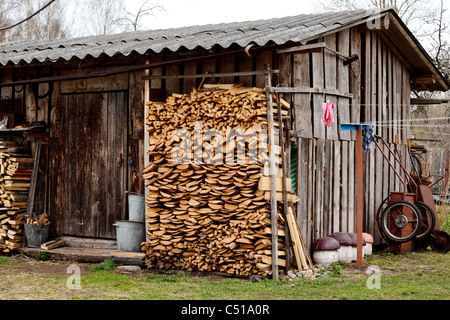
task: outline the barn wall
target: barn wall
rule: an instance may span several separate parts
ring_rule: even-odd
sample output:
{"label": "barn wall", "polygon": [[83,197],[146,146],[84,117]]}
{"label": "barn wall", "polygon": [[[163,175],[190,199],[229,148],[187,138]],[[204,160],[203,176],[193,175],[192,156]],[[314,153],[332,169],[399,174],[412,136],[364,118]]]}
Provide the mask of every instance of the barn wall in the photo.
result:
{"label": "barn wall", "polygon": [[[375,132],[385,138],[393,149],[396,135],[398,135],[399,143],[396,147],[406,162],[407,150],[408,126],[403,122],[386,122],[409,120],[409,73],[406,68],[376,32],[364,30],[355,27],[318,39],[325,42],[327,47],[348,56],[356,54],[361,58],[348,66],[344,66],[343,60],[328,50],[318,53],[304,53],[280,56],[280,83],[285,86],[336,89],[341,92],[353,94],[353,98],[332,95],[303,93],[294,95],[294,131],[300,131],[300,137],[297,142],[297,193],[301,196],[297,208],[297,218],[303,235],[309,247],[318,238],[334,232],[356,232],[356,202],[355,133],[338,129],[340,123],[376,123]],[[364,231],[373,235],[377,243],[381,241],[376,230],[375,217],[378,207],[391,191],[398,191],[401,186],[379,151],[372,144],[372,150],[364,154]],[[334,109],[335,121],[332,127],[325,127],[322,118],[322,104],[327,100],[338,106]]]}
{"label": "barn wall", "polygon": [[[294,156],[297,161],[297,192],[300,197],[297,207],[297,220],[308,247],[318,238],[334,232],[356,232],[356,203],[355,132],[339,131],[339,123],[376,123],[375,132],[387,140],[392,148],[397,134],[399,143],[396,147],[404,160],[407,154],[408,127],[401,122],[386,123],[384,122],[409,120],[409,71],[376,31],[369,31],[355,27],[317,39],[325,42],[328,48],[348,56],[357,54],[361,59],[345,67],[343,59],[328,50],[315,53],[277,54],[271,51],[264,51],[251,58],[244,56],[232,56],[195,63],[151,70],[150,75],[171,75],[263,70],[268,63],[281,72],[274,76],[273,84],[278,86],[322,88],[334,90],[345,95],[299,93],[293,95],[292,131],[300,131],[300,138],[287,142],[288,151],[290,144],[297,146]],[[375,217],[378,207],[390,192],[398,190],[401,186],[379,151],[372,145],[372,150],[364,154],[364,231],[373,235],[377,243],[381,241],[376,230]],[[202,79],[154,79],[149,81],[149,100],[164,100],[173,93],[188,93],[200,85]],[[264,76],[248,76],[239,78],[205,78],[203,83],[234,83],[242,81],[247,86],[265,87]],[[322,104],[325,100],[338,105],[334,110],[335,122],[331,127],[325,127],[322,120]],[[178,59],[178,55],[169,56],[155,55],[150,58],[150,62]],[[284,97],[289,102],[291,98],[287,93]],[[347,94],[354,95],[350,99]]]}
{"label": "barn wall", "polygon": [[[2,88],[2,98],[12,97],[23,104],[24,121],[45,121],[49,127],[49,138],[43,140],[43,145],[39,169],[38,182],[35,201],[35,210],[37,214],[45,212],[49,213],[51,221],[61,221],[61,203],[56,203],[58,186],[62,182],[59,173],[68,165],[75,170],[82,170],[82,168],[74,168],[74,164],[70,160],[61,157],[61,151],[60,139],[67,129],[61,124],[61,114],[65,95],[107,92],[127,92],[127,113],[122,120],[127,128],[126,141],[127,149],[123,156],[123,163],[127,166],[125,179],[126,191],[143,193],[144,183],[141,173],[144,161],[144,132],[143,97],[144,83],[142,79],[144,71],[117,75],[103,78],[56,82],[50,86],[46,83],[40,84],[38,89],[39,97],[36,104],[36,98],[34,92],[37,88],[30,85],[13,88]],[[8,82],[50,76],[70,75],[85,71],[96,64],[96,60],[75,65],[65,64],[52,64],[51,66],[21,67],[2,69],[2,82]],[[109,61],[95,71],[129,65],[145,63],[145,58],[138,58],[125,60]],[[30,153],[34,154],[36,138],[32,137],[24,138],[20,135],[24,143],[29,146]],[[62,235],[62,228],[58,227],[58,223],[54,223],[52,235]],[[88,113],[85,117],[70,119],[80,124],[86,118],[90,118]],[[126,217],[126,201],[123,205],[121,216]],[[105,179],[100,178],[99,185]],[[79,65],[83,65],[82,71]],[[93,106],[92,110],[99,106]],[[87,212],[86,217],[91,213]]]}

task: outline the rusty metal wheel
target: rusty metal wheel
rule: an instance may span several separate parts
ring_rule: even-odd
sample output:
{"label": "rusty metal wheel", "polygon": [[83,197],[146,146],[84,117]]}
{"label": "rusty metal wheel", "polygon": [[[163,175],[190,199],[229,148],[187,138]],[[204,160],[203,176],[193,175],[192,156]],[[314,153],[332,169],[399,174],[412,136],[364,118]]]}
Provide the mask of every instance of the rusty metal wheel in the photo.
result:
{"label": "rusty metal wheel", "polygon": [[450,251],[450,237],[449,233],[446,232],[441,230],[434,230],[431,234],[430,245],[433,250],[439,253],[446,253]]}
{"label": "rusty metal wheel", "polygon": [[418,201],[414,203],[416,207],[420,210],[422,217],[422,227],[417,236],[416,239],[422,239],[429,235],[434,229],[436,222],[436,216],[432,208],[427,204],[423,202],[419,201]]}
{"label": "rusty metal wheel", "polygon": [[400,200],[391,203],[382,211],[380,218],[380,225],[383,235],[390,240],[398,243],[402,243],[410,241],[416,238],[422,227],[422,216],[419,209],[413,204],[404,200]]}

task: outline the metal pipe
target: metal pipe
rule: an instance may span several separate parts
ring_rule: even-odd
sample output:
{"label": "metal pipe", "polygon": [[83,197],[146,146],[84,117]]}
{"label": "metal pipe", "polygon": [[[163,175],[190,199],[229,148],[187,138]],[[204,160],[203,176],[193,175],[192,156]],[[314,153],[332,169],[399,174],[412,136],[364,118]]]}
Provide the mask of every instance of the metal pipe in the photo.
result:
{"label": "metal pipe", "polygon": [[[374,142],[375,144],[382,154],[385,159],[389,164],[390,166],[394,171],[397,176],[401,181],[404,187],[405,193],[406,191],[406,184],[398,172],[395,168],[393,164],[391,162],[387,157],[386,155],[379,145],[375,140]],[[390,151],[389,147],[388,148]],[[395,155],[394,156],[395,158]]]}
{"label": "metal pipe", "polygon": [[[381,136],[375,135],[375,137],[380,139],[394,157],[397,162],[398,162],[406,176],[407,176],[414,185],[417,191],[418,187],[417,185],[410,175],[404,166],[401,160],[397,154],[389,147],[387,143]],[[398,151],[397,152],[398,154]]]}

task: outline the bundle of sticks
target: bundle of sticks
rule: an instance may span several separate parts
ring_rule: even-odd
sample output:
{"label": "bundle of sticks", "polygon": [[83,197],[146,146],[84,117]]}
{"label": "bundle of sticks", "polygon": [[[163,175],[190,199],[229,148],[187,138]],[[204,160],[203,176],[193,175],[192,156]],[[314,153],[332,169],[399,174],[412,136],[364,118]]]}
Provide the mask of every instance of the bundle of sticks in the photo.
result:
{"label": "bundle of sticks", "polygon": [[[271,241],[270,196],[268,185],[266,127],[267,104],[265,90],[257,88],[246,88],[239,85],[211,85],[187,95],[174,94],[164,103],[148,102],[146,118],[150,144],[148,151],[152,158],[143,172],[148,192],[146,199],[147,242],[142,244],[147,266],[151,268],[168,269],[184,269],[190,271],[219,271],[242,276],[257,275],[267,276],[271,274],[272,245]],[[285,230],[284,222],[278,219],[279,256],[285,256],[284,240]],[[281,257],[278,262],[281,267],[286,264]],[[283,111],[290,106],[283,102]]]}

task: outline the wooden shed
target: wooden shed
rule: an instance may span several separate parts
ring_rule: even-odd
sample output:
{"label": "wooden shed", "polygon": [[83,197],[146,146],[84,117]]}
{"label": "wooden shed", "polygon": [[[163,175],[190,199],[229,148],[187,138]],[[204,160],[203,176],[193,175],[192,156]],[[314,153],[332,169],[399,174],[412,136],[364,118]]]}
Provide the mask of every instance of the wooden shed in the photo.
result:
{"label": "wooden shed", "polygon": [[[272,84],[292,106],[286,125],[291,134],[285,145],[290,154],[291,177],[301,200],[297,204],[297,220],[308,247],[317,238],[333,232],[355,232],[355,136],[351,132],[339,130],[339,123],[376,123],[375,131],[393,145],[398,135],[398,150],[406,157],[409,133],[407,121],[410,117],[410,98],[412,90],[447,91],[448,83],[419,43],[392,9],[350,11],[294,16],[265,20],[189,27],[163,30],[139,31],[121,34],[60,40],[0,44],[1,113],[13,113],[17,126],[24,122],[44,121],[48,127],[45,133],[27,133],[4,130],[0,134],[24,143],[33,155],[38,141],[43,141],[34,205],[35,213],[47,212],[53,224],[52,236],[69,236],[108,239],[114,239],[116,235],[113,222],[127,218],[127,191],[145,194],[143,169],[148,160],[144,102],[149,101],[163,101],[174,93],[189,93],[201,83],[242,83],[246,86],[264,88],[267,66],[273,71]],[[379,153],[372,151],[366,153],[364,177],[364,230],[377,237],[374,219],[376,209],[389,192],[400,186]],[[327,128],[322,121],[322,102],[334,102],[335,123]]]}

